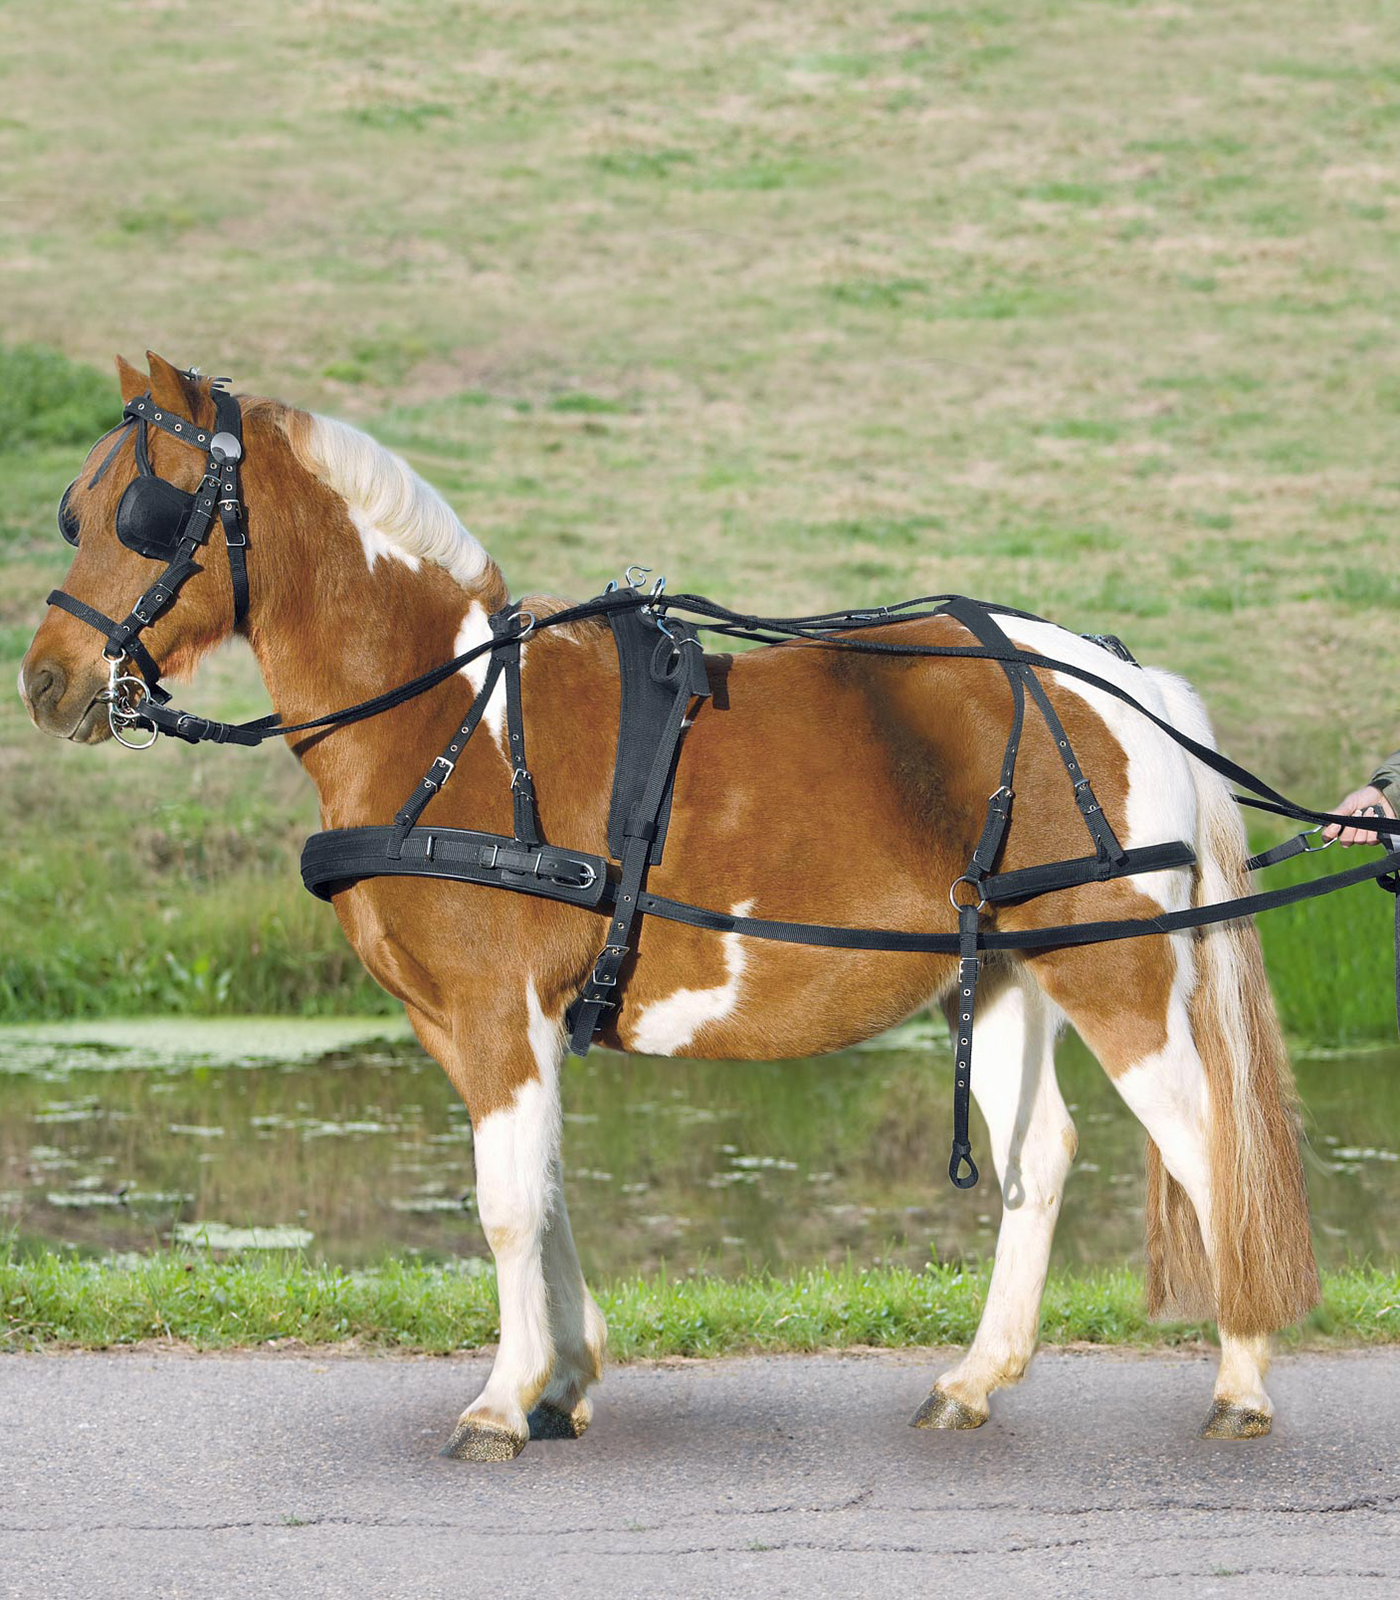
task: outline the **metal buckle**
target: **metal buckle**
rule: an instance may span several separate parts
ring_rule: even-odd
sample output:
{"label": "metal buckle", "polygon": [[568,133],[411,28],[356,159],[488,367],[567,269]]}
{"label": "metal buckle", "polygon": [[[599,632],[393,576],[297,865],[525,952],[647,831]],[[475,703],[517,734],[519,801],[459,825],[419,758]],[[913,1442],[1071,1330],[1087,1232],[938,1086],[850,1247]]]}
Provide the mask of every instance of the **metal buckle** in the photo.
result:
{"label": "metal buckle", "polygon": [[512,790],[518,790],[523,783],[532,783],[532,778],[529,770],[523,767],[516,767],[513,772],[511,784]]}
{"label": "metal buckle", "polygon": [[[424,779],[424,783],[436,790],[441,788],[455,769],[456,762],[441,755],[435,757]],[[432,769],[440,764],[446,769],[441,778],[435,780],[432,776]]]}
{"label": "metal buckle", "polygon": [[483,849],[489,849],[491,853],[491,857],[489,861],[483,858],[480,862],[482,868],[488,870],[494,870],[497,866],[499,855],[499,844],[493,843]]}

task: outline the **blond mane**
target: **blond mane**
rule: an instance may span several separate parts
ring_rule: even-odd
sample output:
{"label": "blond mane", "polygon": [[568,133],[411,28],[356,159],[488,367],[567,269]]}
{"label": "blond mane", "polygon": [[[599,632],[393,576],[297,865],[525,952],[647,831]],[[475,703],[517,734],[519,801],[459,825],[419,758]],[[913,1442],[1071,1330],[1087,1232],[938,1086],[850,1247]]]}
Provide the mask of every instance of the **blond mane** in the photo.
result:
{"label": "blond mane", "polygon": [[485,548],[463,525],[446,501],[399,456],[359,429],[338,420],[314,413],[292,412],[287,419],[287,434],[297,457],[317,478],[342,498],[361,539],[371,569],[380,554],[396,558],[416,569],[423,559],[441,566],[466,588],[475,588],[494,563]]}

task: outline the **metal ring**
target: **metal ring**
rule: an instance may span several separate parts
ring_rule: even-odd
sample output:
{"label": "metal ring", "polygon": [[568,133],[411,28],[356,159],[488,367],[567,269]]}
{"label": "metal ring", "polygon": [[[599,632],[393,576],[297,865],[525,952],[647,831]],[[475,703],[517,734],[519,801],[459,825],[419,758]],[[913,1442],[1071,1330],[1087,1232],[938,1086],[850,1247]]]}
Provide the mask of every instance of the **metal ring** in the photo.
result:
{"label": "metal ring", "polygon": [[1340,833],[1318,845],[1307,844],[1306,839],[1321,832],[1328,824],[1319,824],[1313,828],[1305,831],[1303,836],[1305,840],[1303,848],[1306,853],[1317,853],[1338,842]]}
{"label": "metal ring", "polygon": [[528,625],[518,632],[515,638],[515,642],[523,641],[533,632],[537,624],[537,620],[533,612],[523,611],[517,612],[517,621],[525,617],[529,618]]}
{"label": "metal ring", "polygon": [[[954,909],[960,912],[969,908],[980,912],[988,903],[979,884],[965,873],[954,881],[949,890],[949,900]],[[956,897],[956,889],[963,884],[967,884],[975,888],[979,896],[979,900],[975,906],[961,904]]]}

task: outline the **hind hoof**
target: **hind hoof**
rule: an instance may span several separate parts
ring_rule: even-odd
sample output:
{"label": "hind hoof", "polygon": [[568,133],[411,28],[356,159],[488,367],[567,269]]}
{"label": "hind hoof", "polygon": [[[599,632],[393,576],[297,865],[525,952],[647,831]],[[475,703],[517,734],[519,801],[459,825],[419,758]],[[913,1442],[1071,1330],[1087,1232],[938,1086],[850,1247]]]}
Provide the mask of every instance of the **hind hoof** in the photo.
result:
{"label": "hind hoof", "polygon": [[1271,1432],[1272,1420],[1271,1415],[1255,1409],[1236,1405],[1217,1399],[1199,1433],[1201,1438],[1240,1440],[1266,1436]]}
{"label": "hind hoof", "polygon": [[442,1457],[457,1460],[476,1462],[509,1461],[519,1455],[528,1441],[528,1437],[521,1437],[502,1426],[477,1419],[462,1419],[451,1437],[438,1453]]}
{"label": "hind hoof", "polygon": [[989,1412],[978,1412],[940,1389],[935,1387],[911,1419],[910,1426],[917,1428],[956,1430],[974,1429],[985,1424],[989,1417]]}
{"label": "hind hoof", "polygon": [[541,1402],[530,1413],[528,1419],[530,1440],[569,1440],[581,1438],[591,1419],[588,1413],[588,1407],[582,1402],[570,1412],[546,1402]]}

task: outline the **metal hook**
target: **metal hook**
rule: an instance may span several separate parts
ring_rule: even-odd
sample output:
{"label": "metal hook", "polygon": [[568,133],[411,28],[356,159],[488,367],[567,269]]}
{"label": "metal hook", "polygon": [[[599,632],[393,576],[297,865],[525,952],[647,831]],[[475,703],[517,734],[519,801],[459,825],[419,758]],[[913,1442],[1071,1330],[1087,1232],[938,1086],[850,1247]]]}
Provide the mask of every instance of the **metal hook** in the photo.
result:
{"label": "metal hook", "polygon": [[[650,573],[652,569],[634,563],[625,570],[624,579],[628,587],[640,589],[645,578]],[[633,576],[634,572],[637,576]]]}

